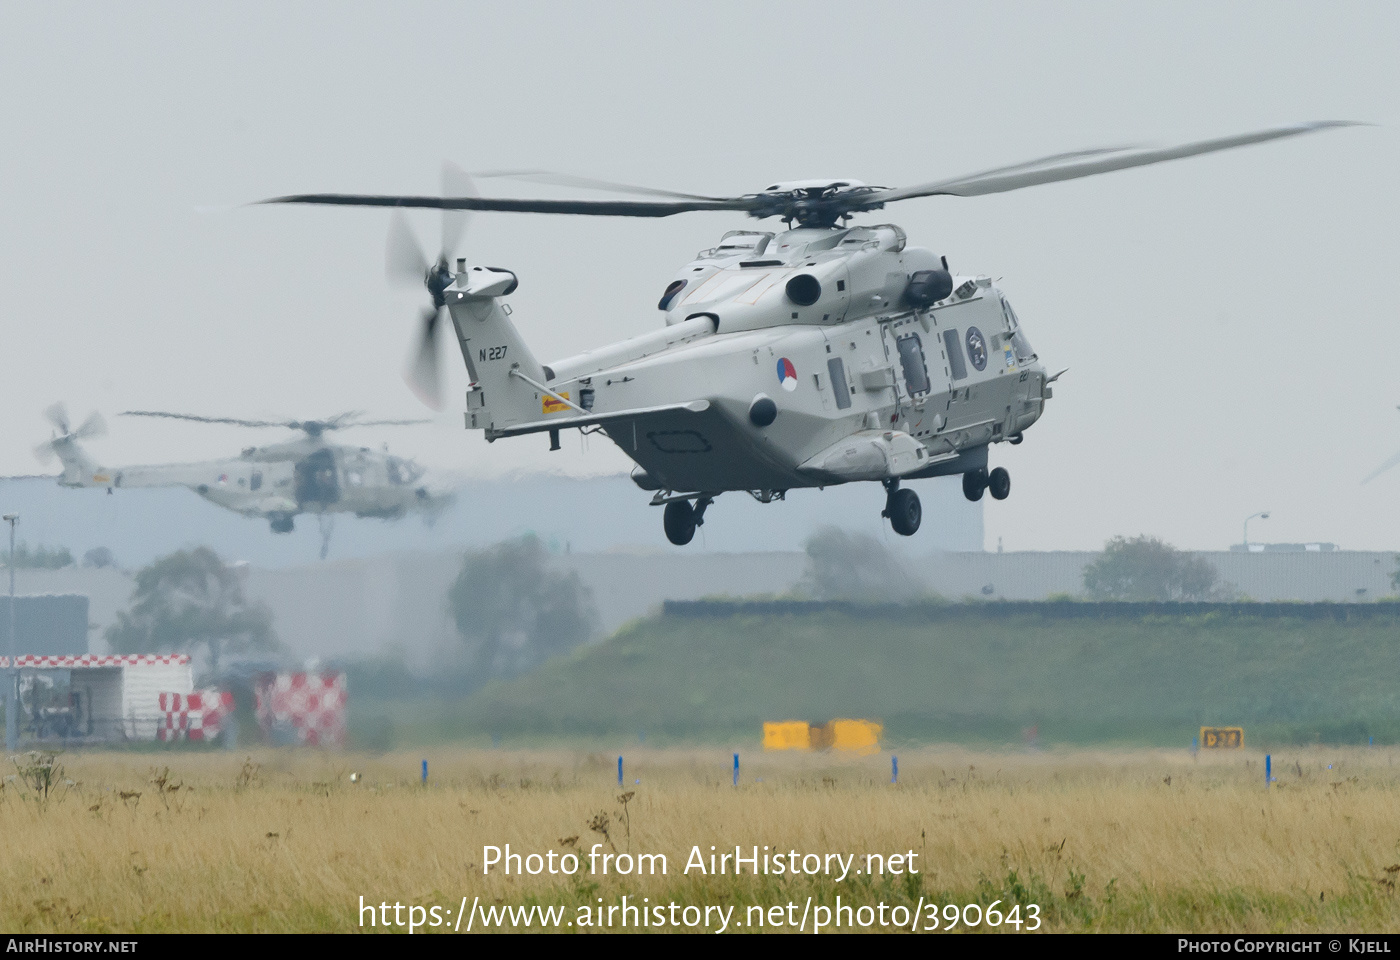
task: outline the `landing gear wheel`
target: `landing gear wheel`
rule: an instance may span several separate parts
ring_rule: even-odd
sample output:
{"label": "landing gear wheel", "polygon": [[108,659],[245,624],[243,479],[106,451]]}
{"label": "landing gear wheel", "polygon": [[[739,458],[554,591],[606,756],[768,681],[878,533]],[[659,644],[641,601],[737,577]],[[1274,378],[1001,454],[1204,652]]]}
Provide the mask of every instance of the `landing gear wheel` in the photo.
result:
{"label": "landing gear wheel", "polygon": [[979,469],[963,473],[963,491],[967,500],[976,502],[981,499],[988,485],[989,478],[986,469]]}
{"label": "landing gear wheel", "polygon": [[999,467],[992,470],[988,476],[987,487],[993,498],[999,500],[1004,500],[1009,496],[1011,482],[1008,471],[1004,468]]}
{"label": "landing gear wheel", "polygon": [[895,532],[903,536],[910,536],[917,532],[921,523],[922,511],[920,501],[915,491],[906,488],[894,491],[888,499],[886,513]]}
{"label": "landing gear wheel", "polygon": [[672,544],[680,546],[688,544],[693,538],[697,526],[695,512],[688,500],[678,500],[667,503],[664,508],[663,525],[667,538]]}

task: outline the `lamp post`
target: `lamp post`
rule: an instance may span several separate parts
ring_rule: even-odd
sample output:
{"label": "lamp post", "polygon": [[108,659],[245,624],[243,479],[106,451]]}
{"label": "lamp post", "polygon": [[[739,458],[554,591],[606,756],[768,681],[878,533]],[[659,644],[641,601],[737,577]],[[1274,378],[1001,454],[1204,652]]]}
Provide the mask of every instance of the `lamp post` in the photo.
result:
{"label": "lamp post", "polygon": [[3,515],[3,520],[9,524],[9,635],[8,649],[9,663],[7,693],[5,699],[5,744],[7,753],[12,754],[18,751],[18,703],[19,677],[17,663],[15,628],[15,569],[14,565],[15,545],[15,525],[19,518],[18,514]]}
{"label": "lamp post", "polygon": [[1244,538],[1243,543],[1244,551],[1248,552],[1249,548],[1248,533],[1248,524],[1250,520],[1255,518],[1268,519],[1270,515],[1267,511],[1256,513],[1251,515],[1244,520]]}

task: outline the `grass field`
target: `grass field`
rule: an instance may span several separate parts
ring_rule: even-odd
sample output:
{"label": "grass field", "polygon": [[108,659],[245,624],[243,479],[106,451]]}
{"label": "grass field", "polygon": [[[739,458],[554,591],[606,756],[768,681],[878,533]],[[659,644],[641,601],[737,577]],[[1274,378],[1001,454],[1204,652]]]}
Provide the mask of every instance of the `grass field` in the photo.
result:
{"label": "grass field", "polygon": [[[808,931],[824,907],[885,905],[891,919],[924,905],[997,905],[1004,917],[1016,903],[1023,929],[1035,903],[1042,929],[1054,931],[1387,931],[1400,927],[1394,880],[1400,875],[1398,750],[1309,748],[1273,755],[1276,783],[1267,790],[1257,752],[1192,756],[1188,751],[971,752],[954,747],[900,753],[900,782],[892,786],[888,753],[864,758],[743,752],[740,786],[731,786],[731,754],[722,750],[629,750],[623,789],[616,784],[616,756],[564,751],[448,751],[378,756],[285,751],[252,754],[176,752],[167,755],[67,754],[47,802],[15,777],[0,790],[0,821],[8,854],[0,863],[0,926],[14,932],[347,931],[362,929],[359,903],[437,906],[449,931],[463,900],[485,907],[562,905],[562,923],[579,920],[579,907],[606,908],[621,901],[732,908],[728,931],[752,931],[758,918],[749,908],[793,904],[792,929],[811,897]],[[916,854],[917,875],[717,876],[682,871],[694,845],[708,858],[709,846],[820,854]],[[582,852],[577,876],[483,876],[484,846],[508,844],[514,853]],[[596,842],[601,852],[666,854],[666,876],[589,875],[588,854]],[[429,760],[429,783],[419,784],[419,759]],[[473,910],[473,929],[489,925]]]}
{"label": "grass field", "polygon": [[717,744],[754,734],[764,720],[866,717],[883,720],[887,737],[898,743],[954,742],[990,746],[1021,743],[1023,728],[1038,727],[1042,742],[1061,745],[1188,746],[1199,725],[1246,725],[1254,745],[1400,743],[1400,621],[1393,617],[1338,622],[1293,616],[1175,615],[1068,620],[1031,614],[979,616],[984,604],[920,608],[882,606],[858,613],[823,612],[695,618],[663,616],[637,621],[608,638],[508,681],[494,683],[465,698],[446,694],[433,706],[426,692],[394,702],[374,702],[374,675],[352,677],[356,700],[351,735],[370,733],[361,742],[379,748],[453,740],[521,747],[567,738],[587,743],[643,735],[649,745]]}

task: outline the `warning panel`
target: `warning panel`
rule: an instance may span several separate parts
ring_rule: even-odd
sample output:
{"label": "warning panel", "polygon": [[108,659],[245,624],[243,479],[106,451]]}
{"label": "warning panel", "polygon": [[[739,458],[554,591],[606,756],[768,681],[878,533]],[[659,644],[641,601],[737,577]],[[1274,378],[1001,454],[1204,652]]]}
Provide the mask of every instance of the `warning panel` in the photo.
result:
{"label": "warning panel", "polygon": [[1201,748],[1210,749],[1233,749],[1242,748],[1244,744],[1244,732],[1242,727],[1200,727],[1200,741]]}

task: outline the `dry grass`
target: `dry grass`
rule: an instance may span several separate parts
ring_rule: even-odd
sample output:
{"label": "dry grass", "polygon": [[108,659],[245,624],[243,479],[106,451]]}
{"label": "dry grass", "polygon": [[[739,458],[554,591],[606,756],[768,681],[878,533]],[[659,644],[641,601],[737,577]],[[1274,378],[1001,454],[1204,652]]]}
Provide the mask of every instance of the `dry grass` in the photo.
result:
{"label": "dry grass", "polygon": [[[0,820],[7,854],[0,863],[0,926],[13,932],[344,931],[358,929],[358,901],[457,906],[463,895],[489,903],[584,904],[631,894],[701,905],[805,902],[904,903],[1037,902],[1049,930],[1290,931],[1380,931],[1400,928],[1394,880],[1400,873],[1397,750],[1305,749],[1274,757],[1277,785],[1264,789],[1261,754],[1193,758],[1183,752],[971,753],[949,748],[900,754],[901,784],[890,786],[888,755],[844,762],[833,757],[745,754],[741,786],[730,786],[730,755],[720,751],[629,751],[625,806],[616,783],[616,756],[545,752],[429,752],[430,784],[418,784],[418,754],[374,758],[292,751],[242,755],[178,753],[160,757],[100,753],[63,755],[65,779],[44,803],[14,778],[0,790]],[[820,853],[918,853],[917,878],[700,877],[681,873],[692,844]],[[508,844],[521,853],[571,850],[596,843],[669,856],[667,877],[482,877],[482,847]]]}

